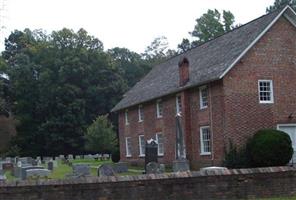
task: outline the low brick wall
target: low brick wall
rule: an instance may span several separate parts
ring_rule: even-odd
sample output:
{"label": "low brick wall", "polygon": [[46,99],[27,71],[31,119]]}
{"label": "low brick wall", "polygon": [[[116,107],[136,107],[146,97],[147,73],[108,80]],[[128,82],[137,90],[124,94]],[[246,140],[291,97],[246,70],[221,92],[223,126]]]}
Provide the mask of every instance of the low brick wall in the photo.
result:
{"label": "low brick wall", "polygon": [[271,197],[288,196],[296,196],[296,168],[288,167],[275,167],[273,168],[266,168],[248,169],[202,172],[175,173],[156,175],[148,175],[113,177],[96,177],[83,179],[61,180],[24,181],[4,183],[0,183],[0,199],[3,200],[95,200],[109,200],[113,199],[120,200],[155,200],[171,200],[222,199],[241,199]]}

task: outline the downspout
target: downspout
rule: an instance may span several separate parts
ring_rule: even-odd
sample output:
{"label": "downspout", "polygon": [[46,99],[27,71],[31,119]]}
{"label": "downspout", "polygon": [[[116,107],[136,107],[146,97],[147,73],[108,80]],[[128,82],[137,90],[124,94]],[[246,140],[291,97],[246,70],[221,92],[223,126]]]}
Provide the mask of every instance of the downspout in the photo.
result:
{"label": "downspout", "polygon": [[211,157],[212,161],[212,167],[214,164],[214,141],[213,143],[214,139],[213,123],[212,110],[212,95],[211,88],[212,90],[212,85],[211,83],[209,89],[210,105],[210,125],[211,141],[211,151],[212,151],[211,155],[212,159]]}

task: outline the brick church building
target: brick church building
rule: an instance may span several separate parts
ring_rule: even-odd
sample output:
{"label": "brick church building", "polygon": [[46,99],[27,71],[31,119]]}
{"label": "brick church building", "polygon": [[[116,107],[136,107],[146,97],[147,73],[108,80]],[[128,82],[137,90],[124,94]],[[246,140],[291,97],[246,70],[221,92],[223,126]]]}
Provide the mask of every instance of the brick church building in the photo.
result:
{"label": "brick church building", "polygon": [[225,146],[229,144],[229,139],[238,146],[245,144],[246,139],[250,137],[258,130],[264,128],[276,128],[287,132],[291,137],[294,147],[296,143],[296,13],[288,6],[258,18],[223,35],[200,45],[181,54],[173,57],[163,63],[156,66],[139,82],[125,94],[122,100],[111,110],[119,113],[119,133],[121,157],[121,161],[143,163],[145,154],[145,141],[152,138],[158,140],[158,148],[159,162],[170,164],[175,159],[176,127],[175,113],[182,113],[182,126],[185,137],[186,151],[186,156],[192,168],[198,168],[206,166],[221,165],[224,155]]}

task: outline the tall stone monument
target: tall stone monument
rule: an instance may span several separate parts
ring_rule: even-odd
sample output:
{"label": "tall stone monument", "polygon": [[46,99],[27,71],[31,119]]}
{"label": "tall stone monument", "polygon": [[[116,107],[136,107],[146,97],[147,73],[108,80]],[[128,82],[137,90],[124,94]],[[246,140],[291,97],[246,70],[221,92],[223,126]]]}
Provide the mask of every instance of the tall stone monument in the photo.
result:
{"label": "tall stone monument", "polygon": [[186,150],[184,136],[182,128],[181,119],[181,113],[177,113],[176,118],[176,146],[175,144],[176,150],[176,159],[177,160],[173,161],[173,171],[176,172],[189,171],[189,162],[186,158]]}

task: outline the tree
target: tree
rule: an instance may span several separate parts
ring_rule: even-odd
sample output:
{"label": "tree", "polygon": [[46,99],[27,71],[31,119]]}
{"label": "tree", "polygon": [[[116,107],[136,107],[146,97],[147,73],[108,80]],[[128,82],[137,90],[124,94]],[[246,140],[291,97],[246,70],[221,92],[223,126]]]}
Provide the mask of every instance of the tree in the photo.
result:
{"label": "tree", "polygon": [[121,75],[126,82],[129,88],[133,86],[146,74],[150,71],[151,67],[151,66],[147,61],[142,58],[140,54],[131,51],[125,48],[121,48],[117,47],[116,48],[110,49],[109,48],[108,53],[112,58]]}
{"label": "tree", "polygon": [[114,64],[110,55],[103,51],[103,43],[86,32],[83,28],[77,32],[67,29],[63,29],[59,31],[55,31],[48,35],[40,31],[31,31],[27,29],[24,31],[15,31],[8,38],[5,43],[5,50],[2,55],[7,64],[7,68],[2,71],[8,75],[10,83],[9,97],[12,103],[12,109],[17,118],[20,123],[17,128],[18,132],[18,136],[14,141],[23,151],[23,155],[54,155],[80,152],[84,150],[84,136],[86,129],[98,115],[107,113],[117,103],[121,96],[127,88],[125,81],[122,78],[118,69]]}
{"label": "tree", "polygon": [[203,14],[200,18],[196,19],[196,24],[193,31],[189,33],[193,38],[197,39],[190,43],[188,39],[183,39],[181,43],[181,44],[178,45],[179,52],[183,52],[202,43],[206,42],[219,36],[231,30],[237,26],[234,25],[235,19],[235,18],[233,14],[229,11],[227,11],[223,10],[223,14],[221,15],[219,11],[215,9],[216,10],[208,10],[207,13]]}
{"label": "tree", "polygon": [[169,49],[169,44],[167,39],[165,36],[161,36],[154,39],[149,46],[147,46],[144,53],[142,54],[145,60],[153,66],[160,63],[166,59],[176,54],[175,50]]}
{"label": "tree", "polygon": [[86,142],[86,149],[90,151],[97,152],[113,152],[116,147],[117,143],[117,139],[116,134],[113,128],[113,125],[109,122],[108,117],[107,115],[101,115],[103,116],[98,116],[88,128],[85,136]]}
{"label": "tree", "polygon": [[266,12],[269,13],[275,11],[275,10],[280,9],[286,6],[286,5],[290,5],[295,11],[296,9],[296,0],[275,0],[274,4],[266,8]]}
{"label": "tree", "polygon": [[190,41],[188,40],[190,39],[185,39],[184,37],[182,41],[179,45],[178,43],[178,48],[179,52],[183,52],[182,53],[192,48],[192,45]]}

